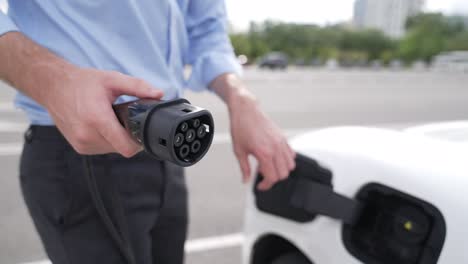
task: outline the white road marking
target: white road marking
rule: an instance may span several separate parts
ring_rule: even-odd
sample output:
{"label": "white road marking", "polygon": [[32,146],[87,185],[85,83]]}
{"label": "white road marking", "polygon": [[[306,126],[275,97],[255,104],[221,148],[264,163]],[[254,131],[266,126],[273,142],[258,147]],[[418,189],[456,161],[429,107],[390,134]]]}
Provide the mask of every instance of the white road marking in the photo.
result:
{"label": "white road marking", "polygon": [[[233,234],[229,234],[221,236],[203,238],[190,240],[186,242],[185,249],[185,253],[194,253],[219,249],[235,247],[241,246],[245,239],[244,235],[241,233],[235,233]],[[22,263],[23,264],[51,264],[51,262],[47,260],[42,260],[34,262]]]}
{"label": "white road marking", "polygon": [[14,106],[13,102],[0,102],[0,112],[19,112],[19,109],[18,109]]}
{"label": "white road marking", "polygon": [[0,143],[0,156],[15,156],[20,155],[22,150],[23,144],[21,143]]}
{"label": "white road marking", "polygon": [[7,121],[0,121],[0,132],[12,132],[21,133],[25,131],[27,129],[28,125],[27,123],[23,123]]}
{"label": "white road marking", "polygon": [[186,243],[185,248],[186,253],[193,253],[211,250],[241,246],[245,239],[243,233],[235,233],[221,236],[212,237],[190,240]]}

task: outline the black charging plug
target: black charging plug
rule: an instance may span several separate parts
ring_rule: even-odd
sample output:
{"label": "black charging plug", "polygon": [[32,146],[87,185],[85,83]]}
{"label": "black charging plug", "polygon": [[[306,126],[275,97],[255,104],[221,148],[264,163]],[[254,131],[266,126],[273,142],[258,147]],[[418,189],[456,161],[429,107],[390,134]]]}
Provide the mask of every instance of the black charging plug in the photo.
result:
{"label": "black charging plug", "polygon": [[189,101],[185,99],[178,99],[165,101],[142,99],[135,101],[115,105],[114,109],[119,120],[137,143],[142,144],[145,150],[150,154],[159,159],[169,161],[184,167],[193,165],[201,159],[207,152],[211,145],[214,133],[214,124],[212,116],[210,112],[202,108],[191,105]]}

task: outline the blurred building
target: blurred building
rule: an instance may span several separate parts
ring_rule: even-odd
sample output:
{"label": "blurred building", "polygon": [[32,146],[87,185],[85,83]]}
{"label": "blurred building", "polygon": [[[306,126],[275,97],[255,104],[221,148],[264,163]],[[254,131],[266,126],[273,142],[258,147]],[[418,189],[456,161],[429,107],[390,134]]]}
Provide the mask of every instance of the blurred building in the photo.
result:
{"label": "blurred building", "polygon": [[426,0],[356,0],[354,10],[354,25],[359,28],[374,28],[382,31],[389,36],[397,38],[403,36],[405,32],[405,25],[407,18],[422,11]]}

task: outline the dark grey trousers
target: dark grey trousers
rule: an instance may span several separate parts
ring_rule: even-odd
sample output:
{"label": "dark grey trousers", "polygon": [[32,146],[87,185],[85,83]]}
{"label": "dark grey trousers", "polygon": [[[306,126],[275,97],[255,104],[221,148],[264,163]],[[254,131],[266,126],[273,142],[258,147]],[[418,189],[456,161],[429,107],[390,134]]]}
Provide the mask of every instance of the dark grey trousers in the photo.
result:
{"label": "dark grey trousers", "polygon": [[[25,201],[48,256],[54,264],[124,264],[125,260],[114,241],[110,237],[93,204],[84,174],[83,157],[74,151],[57,129],[52,126],[31,126],[25,134],[25,144],[21,158],[20,173],[21,186]],[[116,154],[98,155],[91,157],[92,164],[98,187],[105,206],[118,230],[130,243],[137,264],[182,264],[184,257],[184,245],[187,229],[187,193],[183,169],[166,162],[157,161],[143,152],[129,159]]]}

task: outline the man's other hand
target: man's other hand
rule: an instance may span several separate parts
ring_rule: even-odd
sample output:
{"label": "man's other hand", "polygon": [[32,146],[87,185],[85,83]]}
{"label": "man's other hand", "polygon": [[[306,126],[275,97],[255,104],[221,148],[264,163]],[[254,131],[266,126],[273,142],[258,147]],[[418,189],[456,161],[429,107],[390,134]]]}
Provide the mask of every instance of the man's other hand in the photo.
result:
{"label": "man's other hand", "polygon": [[244,86],[240,79],[234,75],[230,74],[226,74],[215,79],[211,86],[227,104],[229,110],[231,129],[231,134],[233,141],[233,148],[240,165],[244,182],[249,181],[251,174],[251,169],[248,158],[252,154],[258,161],[258,168],[264,177],[257,187],[260,190],[268,190],[278,181],[286,179],[295,167],[295,153],[289,146],[285,137],[280,129],[261,110],[255,98]]}

